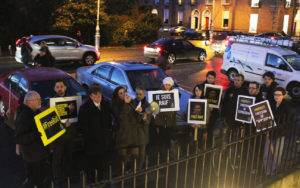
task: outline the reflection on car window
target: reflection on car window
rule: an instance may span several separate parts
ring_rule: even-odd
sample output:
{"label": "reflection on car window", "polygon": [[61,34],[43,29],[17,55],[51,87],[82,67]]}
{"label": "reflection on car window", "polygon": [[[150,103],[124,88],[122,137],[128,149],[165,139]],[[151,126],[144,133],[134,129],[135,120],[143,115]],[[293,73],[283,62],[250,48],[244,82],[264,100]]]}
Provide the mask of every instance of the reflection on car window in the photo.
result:
{"label": "reflection on car window", "polygon": [[11,86],[7,85],[9,86],[7,86],[8,88],[11,87],[11,91],[16,95],[19,96],[18,93],[18,87],[20,86],[18,86],[21,76],[18,74],[13,74],[10,78],[10,82]]}
{"label": "reflection on car window", "polygon": [[117,84],[118,85],[127,86],[125,79],[122,73],[119,69],[115,68],[112,73],[111,80],[113,82]]}
{"label": "reflection on car window", "polygon": [[296,70],[300,70],[300,55],[296,55],[297,54],[293,55],[287,55],[283,56],[290,65]]}
{"label": "reflection on car window", "polygon": [[28,91],[28,85],[26,79],[22,77],[20,80],[19,85],[19,89],[18,94],[19,92],[20,96],[24,96]]}
{"label": "reflection on car window", "polygon": [[134,70],[126,71],[127,76],[129,80],[133,90],[137,89],[135,88],[138,87],[142,87],[146,89],[147,90],[159,90],[162,84],[162,81],[167,75],[163,73],[160,69],[152,69],[148,70]]}
{"label": "reflection on car window", "polygon": [[109,75],[112,67],[107,65],[104,65],[99,67],[92,73],[95,75],[103,79],[109,79]]}
{"label": "reflection on car window", "polygon": [[278,68],[276,69],[288,70],[288,66],[287,65],[282,58],[281,58],[277,56],[272,54],[268,54],[267,59],[266,65],[271,67]]}
{"label": "reflection on car window", "polygon": [[182,41],[183,46],[188,47],[193,47],[193,45],[187,41]]}
{"label": "reflection on car window", "polygon": [[[56,79],[51,80],[35,81],[31,82],[31,90],[33,90],[37,91],[40,95],[42,100],[42,104],[45,105],[48,103],[49,98],[53,97],[55,96],[54,85],[56,81]],[[64,80],[67,86],[67,90],[66,91],[67,95],[72,96],[82,96],[83,99],[88,97],[86,96],[88,96],[84,89],[72,78],[66,78],[62,80]]]}
{"label": "reflection on car window", "polygon": [[69,39],[62,38],[58,40],[58,45],[61,46],[75,46],[75,42]]}

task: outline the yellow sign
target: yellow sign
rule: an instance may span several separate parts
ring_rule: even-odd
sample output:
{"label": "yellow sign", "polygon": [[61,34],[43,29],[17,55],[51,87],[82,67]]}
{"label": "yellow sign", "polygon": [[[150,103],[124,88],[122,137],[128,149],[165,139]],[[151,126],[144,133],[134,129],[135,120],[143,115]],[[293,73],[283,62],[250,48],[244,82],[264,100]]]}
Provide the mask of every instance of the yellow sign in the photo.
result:
{"label": "yellow sign", "polygon": [[61,122],[61,120],[58,114],[57,110],[55,106],[52,107],[40,113],[34,117],[38,130],[41,134],[42,135],[41,138],[44,145],[45,146],[46,146],[51,143],[65,133],[66,131],[64,127]]}

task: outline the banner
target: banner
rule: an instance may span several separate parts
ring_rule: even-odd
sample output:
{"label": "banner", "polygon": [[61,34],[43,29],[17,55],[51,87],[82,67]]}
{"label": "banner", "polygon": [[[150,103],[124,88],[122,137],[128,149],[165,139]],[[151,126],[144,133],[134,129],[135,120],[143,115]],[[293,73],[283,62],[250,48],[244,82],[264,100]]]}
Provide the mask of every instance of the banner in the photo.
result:
{"label": "banner", "polygon": [[188,106],[188,117],[187,119],[188,123],[195,124],[206,124],[207,105],[207,100],[205,99],[189,99]]}
{"label": "banner", "polygon": [[261,102],[260,102],[251,106],[250,105],[250,110],[254,123],[254,124],[256,127],[256,131],[259,132],[265,130],[274,126],[276,126],[276,123],[273,123],[274,118],[268,100],[266,100]]}
{"label": "banner", "polygon": [[242,95],[238,95],[237,105],[236,110],[235,116],[235,120],[238,121],[251,124],[252,123],[252,119],[250,110],[249,106],[255,104],[255,97],[246,96]]}
{"label": "banner", "polygon": [[221,100],[222,94],[222,89],[223,87],[221,86],[209,84],[205,84],[204,93],[205,98],[207,99],[208,105],[209,107],[214,108],[219,108]]}
{"label": "banner", "polygon": [[165,91],[161,90],[155,91],[148,91],[148,97],[149,101],[147,102],[152,103],[150,102],[154,101],[158,103],[160,108],[160,112],[174,111],[178,111],[180,110],[179,99],[179,93],[178,89],[174,89],[171,91]]}
{"label": "banner", "polygon": [[78,121],[78,117],[79,109],[82,103],[82,97],[80,96],[72,96],[70,97],[64,97],[50,98],[50,107],[55,106],[56,106],[57,111],[61,119],[61,122],[64,123],[68,121],[71,123],[77,122]]}
{"label": "banner", "polygon": [[40,113],[34,117],[38,130],[41,134],[42,135],[41,138],[44,145],[45,146],[46,146],[58,138],[63,134],[66,132],[63,125],[62,126],[61,120],[55,107],[52,107]]}

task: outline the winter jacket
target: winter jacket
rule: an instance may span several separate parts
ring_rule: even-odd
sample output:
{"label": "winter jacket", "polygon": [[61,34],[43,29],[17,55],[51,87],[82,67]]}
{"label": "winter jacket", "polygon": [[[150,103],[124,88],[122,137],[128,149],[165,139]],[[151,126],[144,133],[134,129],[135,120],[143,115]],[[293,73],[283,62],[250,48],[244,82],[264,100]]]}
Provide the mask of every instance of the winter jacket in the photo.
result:
{"label": "winter jacket", "polygon": [[32,61],[32,57],[31,52],[32,52],[32,48],[29,43],[24,43],[23,45],[22,43],[21,50],[21,55],[22,55],[21,59],[24,64],[28,64],[28,62]]}
{"label": "winter jacket", "polygon": [[34,59],[34,62],[42,66],[43,67],[51,67],[55,64],[55,60],[53,56],[51,54],[47,54],[43,56],[42,56],[39,54],[37,54]]}
{"label": "winter jacket", "polygon": [[39,111],[35,112],[27,106],[25,104],[21,110],[20,114],[16,120],[16,128],[17,126],[15,138],[16,140],[16,144],[19,144],[21,147],[21,152],[23,157],[26,162],[34,162],[47,158],[49,155],[49,148],[44,146],[42,142],[41,138],[35,123],[34,116],[38,114]]}
{"label": "winter jacket", "polygon": [[87,154],[102,155],[106,153],[112,146],[112,121],[110,111],[110,104],[102,99],[100,106],[100,111],[90,98],[87,102],[80,107],[78,119],[80,120],[78,122],[80,129],[84,135],[85,151]]}
{"label": "winter jacket", "polygon": [[278,85],[278,83],[274,81],[273,83],[272,81],[272,83],[268,88],[264,83],[261,87],[260,93],[263,99],[264,100],[268,100],[270,104],[271,103],[275,103],[274,96],[274,91],[275,89]]}

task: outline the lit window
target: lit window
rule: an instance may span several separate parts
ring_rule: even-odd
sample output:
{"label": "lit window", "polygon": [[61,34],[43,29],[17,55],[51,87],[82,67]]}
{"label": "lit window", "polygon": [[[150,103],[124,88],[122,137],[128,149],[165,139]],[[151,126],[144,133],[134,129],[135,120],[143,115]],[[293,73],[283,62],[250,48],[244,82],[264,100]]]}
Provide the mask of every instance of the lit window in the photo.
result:
{"label": "lit window", "polygon": [[178,25],[182,25],[183,21],[183,12],[182,11],[178,11]]}
{"label": "lit window", "polygon": [[251,7],[259,7],[260,0],[251,0]]}
{"label": "lit window", "polygon": [[229,11],[227,10],[228,11],[223,11],[223,28],[228,28],[229,26]]}
{"label": "lit window", "polygon": [[169,0],[165,0],[165,5],[169,5]]}
{"label": "lit window", "polygon": [[213,0],[205,0],[205,3],[208,4],[212,4]]}
{"label": "lit window", "polygon": [[155,0],[155,5],[158,5],[159,4],[159,0]]}
{"label": "lit window", "polygon": [[250,14],[250,21],[249,32],[252,33],[256,33],[257,31],[258,16],[258,14]]}
{"label": "lit window", "polygon": [[291,6],[291,0],[286,0],[285,7],[286,8],[290,8]]}
{"label": "lit window", "polygon": [[165,9],[164,12],[164,23],[168,23],[169,17],[169,9]]}
{"label": "lit window", "polygon": [[230,4],[230,0],[222,0],[222,4]]}
{"label": "lit window", "polygon": [[182,5],[183,4],[183,0],[178,0],[178,5]]}
{"label": "lit window", "polygon": [[288,31],[289,19],[289,15],[284,15],[283,26],[283,31],[286,35]]}
{"label": "lit window", "polygon": [[191,0],[191,4],[194,5],[195,5],[197,0]]}

